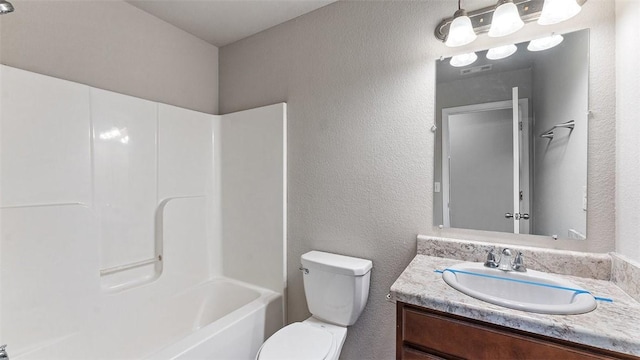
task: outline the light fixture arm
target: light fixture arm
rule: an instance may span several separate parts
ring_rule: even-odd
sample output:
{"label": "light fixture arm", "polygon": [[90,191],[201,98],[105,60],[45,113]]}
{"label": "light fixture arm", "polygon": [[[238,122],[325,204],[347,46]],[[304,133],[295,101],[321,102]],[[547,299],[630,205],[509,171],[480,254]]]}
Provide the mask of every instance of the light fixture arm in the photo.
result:
{"label": "light fixture arm", "polygon": [[[478,34],[488,32],[491,24],[492,15],[496,8],[496,6],[490,6],[469,12],[467,12],[467,15],[470,19],[475,32]],[[536,21],[540,16],[544,4],[544,0],[513,0],[514,4],[517,6],[521,19],[526,23]],[[441,21],[435,30],[435,37],[441,41],[445,41],[451,23],[455,17],[455,14],[454,17],[447,18]],[[577,0],[577,3],[581,6],[588,0]],[[458,6],[460,11],[460,0],[458,0]]]}
{"label": "light fixture arm", "polygon": [[467,11],[464,9],[458,9],[454,14],[453,18],[450,19],[452,20],[460,16],[467,16]]}

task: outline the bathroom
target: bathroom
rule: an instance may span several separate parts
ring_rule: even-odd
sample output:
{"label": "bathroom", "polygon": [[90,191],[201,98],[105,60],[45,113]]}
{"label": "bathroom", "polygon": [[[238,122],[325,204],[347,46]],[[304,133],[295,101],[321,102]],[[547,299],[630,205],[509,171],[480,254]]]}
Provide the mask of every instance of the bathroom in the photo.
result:
{"label": "bathroom", "polygon": [[[393,359],[396,355],[396,305],[387,299],[390,288],[416,255],[416,235],[508,244],[514,248],[526,246],[601,254],[615,252],[635,263],[640,262],[640,217],[635,206],[640,202],[639,149],[634,135],[639,133],[638,94],[640,48],[636,23],[640,19],[638,1],[587,0],[578,16],[558,24],[542,26],[532,22],[511,36],[496,40],[482,33],[474,42],[461,48],[448,48],[432,34],[442,19],[451,17],[458,6],[455,0],[391,2],[381,1],[342,1],[327,3],[310,12],[257,33],[247,32],[244,38],[217,47],[190,34],[194,31],[178,28],[125,1],[12,1],[16,11],[0,17],[0,64],[150,101],[217,116],[286,102],[286,122],[284,138],[286,162],[278,164],[286,176],[276,186],[286,185],[286,202],[279,205],[281,232],[275,235],[281,247],[268,250],[274,275],[262,287],[278,289],[283,296],[285,323],[305,320],[309,315],[303,287],[303,274],[299,271],[301,254],[317,250],[372,260],[373,266],[367,305],[356,323],[350,327],[340,359]],[[436,207],[434,190],[435,138],[431,128],[436,122],[436,65],[439,58],[529,40],[553,32],[566,33],[589,28],[589,124],[587,182],[586,240],[553,239],[549,236],[528,235],[439,227],[433,221]],[[210,274],[220,274],[251,283],[244,271],[260,273],[266,251],[256,228],[238,226],[234,231],[248,231],[241,240],[226,243],[224,232],[211,247],[211,256],[221,256],[222,263],[211,263]],[[5,339],[5,331],[0,328],[1,344],[8,343],[7,353],[20,359],[21,349]],[[496,4],[487,0],[461,1],[469,11]],[[12,257],[1,244],[0,268]],[[11,275],[2,273],[2,283]]]}

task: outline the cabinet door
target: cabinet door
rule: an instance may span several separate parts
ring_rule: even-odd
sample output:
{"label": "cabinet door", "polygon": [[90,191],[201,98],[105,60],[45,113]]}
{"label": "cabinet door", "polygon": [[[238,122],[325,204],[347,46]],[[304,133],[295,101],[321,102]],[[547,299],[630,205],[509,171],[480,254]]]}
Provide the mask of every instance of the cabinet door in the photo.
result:
{"label": "cabinet door", "polygon": [[466,359],[561,359],[565,360],[608,359],[624,358],[631,359],[639,359],[629,355],[619,354],[578,344],[573,344],[551,338],[526,333],[503,327],[466,319],[456,316],[405,305],[399,304],[401,308],[398,312],[398,346],[402,346],[402,350],[397,352],[399,359],[408,359],[418,355],[408,352],[405,347],[426,353],[441,354],[443,358]]}

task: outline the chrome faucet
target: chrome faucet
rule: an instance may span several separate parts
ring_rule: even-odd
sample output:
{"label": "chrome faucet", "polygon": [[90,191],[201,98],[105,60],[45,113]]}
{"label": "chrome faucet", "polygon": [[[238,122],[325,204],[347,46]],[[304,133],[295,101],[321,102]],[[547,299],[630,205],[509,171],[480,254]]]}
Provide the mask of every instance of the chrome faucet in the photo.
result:
{"label": "chrome faucet", "polygon": [[506,248],[502,250],[502,252],[501,257],[500,257],[498,269],[505,271],[511,271],[513,270],[512,265],[512,253],[510,249]]}
{"label": "chrome faucet", "polygon": [[501,256],[497,260],[493,249],[488,252],[486,260],[484,264],[485,267],[493,268],[497,268],[503,271],[509,271],[526,272],[526,268],[524,264],[524,258],[523,254],[519,251],[513,258],[513,252],[510,248],[506,248],[501,251]]}
{"label": "chrome faucet", "polygon": [[0,345],[0,360],[9,360],[9,356],[7,352],[6,351],[6,346],[8,345]]}

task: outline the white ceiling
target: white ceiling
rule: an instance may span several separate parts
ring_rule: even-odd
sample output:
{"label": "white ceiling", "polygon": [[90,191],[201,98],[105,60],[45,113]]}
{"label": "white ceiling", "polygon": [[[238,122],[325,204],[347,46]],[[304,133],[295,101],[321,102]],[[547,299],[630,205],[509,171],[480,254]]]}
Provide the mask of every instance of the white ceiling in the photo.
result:
{"label": "white ceiling", "polygon": [[329,4],[337,0],[126,0],[130,4],[139,8],[218,47],[223,46],[252,35],[279,24]]}

